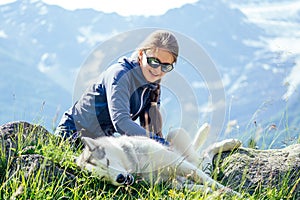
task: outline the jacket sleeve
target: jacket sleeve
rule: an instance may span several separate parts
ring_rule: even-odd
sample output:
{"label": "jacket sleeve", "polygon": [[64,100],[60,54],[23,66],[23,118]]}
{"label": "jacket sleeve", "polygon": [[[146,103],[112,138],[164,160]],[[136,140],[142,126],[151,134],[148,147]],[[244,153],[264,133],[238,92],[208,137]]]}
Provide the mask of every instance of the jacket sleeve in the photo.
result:
{"label": "jacket sleeve", "polygon": [[131,135],[152,136],[152,133],[147,133],[146,129],[145,129],[131,119],[130,112],[130,99],[132,90],[130,81],[133,81],[128,78],[128,73],[119,74],[115,75],[106,79],[106,87],[108,107],[110,116],[115,129],[121,134]]}

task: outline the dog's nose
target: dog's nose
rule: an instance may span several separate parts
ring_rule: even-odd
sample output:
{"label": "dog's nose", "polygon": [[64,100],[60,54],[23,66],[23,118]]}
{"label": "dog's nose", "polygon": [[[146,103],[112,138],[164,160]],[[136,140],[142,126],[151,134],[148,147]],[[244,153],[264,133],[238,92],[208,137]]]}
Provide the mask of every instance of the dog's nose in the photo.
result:
{"label": "dog's nose", "polygon": [[134,177],[130,174],[125,175],[125,176],[122,174],[118,174],[117,179],[116,177],[116,182],[122,185],[132,185],[134,182]]}
{"label": "dog's nose", "polygon": [[124,183],[125,185],[126,179],[126,178],[123,174],[119,174],[116,179],[116,182],[123,185]]}
{"label": "dog's nose", "polygon": [[134,178],[131,174],[127,174],[125,184],[128,185],[132,185],[134,182]]}

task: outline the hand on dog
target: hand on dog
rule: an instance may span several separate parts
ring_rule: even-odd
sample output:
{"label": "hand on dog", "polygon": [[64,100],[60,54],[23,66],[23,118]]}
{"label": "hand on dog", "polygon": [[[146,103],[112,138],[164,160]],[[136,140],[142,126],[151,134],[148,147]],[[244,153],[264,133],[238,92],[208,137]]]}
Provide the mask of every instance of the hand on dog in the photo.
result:
{"label": "hand on dog", "polygon": [[166,146],[169,146],[169,142],[162,137],[155,135],[150,136],[151,139],[153,139],[158,142]]}

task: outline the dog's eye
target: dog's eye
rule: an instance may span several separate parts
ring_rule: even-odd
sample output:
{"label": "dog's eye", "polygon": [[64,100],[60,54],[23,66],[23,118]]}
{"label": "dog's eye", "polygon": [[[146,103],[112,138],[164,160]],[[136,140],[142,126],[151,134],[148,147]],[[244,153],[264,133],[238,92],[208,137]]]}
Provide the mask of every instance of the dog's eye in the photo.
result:
{"label": "dog's eye", "polygon": [[105,150],[103,147],[100,147],[96,148],[93,152],[93,156],[99,160],[104,159],[105,155],[106,155]]}

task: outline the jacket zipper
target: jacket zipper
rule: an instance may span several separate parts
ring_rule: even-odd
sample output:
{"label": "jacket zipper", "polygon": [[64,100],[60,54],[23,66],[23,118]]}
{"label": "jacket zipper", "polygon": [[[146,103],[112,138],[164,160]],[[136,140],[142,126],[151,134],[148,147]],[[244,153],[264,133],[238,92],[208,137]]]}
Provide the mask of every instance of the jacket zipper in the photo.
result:
{"label": "jacket zipper", "polygon": [[148,88],[144,88],[141,95],[141,101],[139,102],[141,102],[139,110],[133,115],[132,116],[131,118],[137,117],[135,116],[138,115],[142,109],[143,105],[143,98],[145,93],[147,89]]}

